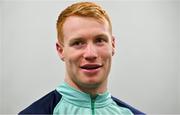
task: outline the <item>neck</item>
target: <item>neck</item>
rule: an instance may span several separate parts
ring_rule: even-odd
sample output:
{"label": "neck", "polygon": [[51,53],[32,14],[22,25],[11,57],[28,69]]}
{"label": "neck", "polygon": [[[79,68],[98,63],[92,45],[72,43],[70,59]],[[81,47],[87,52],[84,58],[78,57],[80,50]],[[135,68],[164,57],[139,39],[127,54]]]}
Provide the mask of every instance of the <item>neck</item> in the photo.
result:
{"label": "neck", "polygon": [[85,85],[82,85],[78,84],[67,78],[65,78],[65,82],[69,84],[70,86],[75,88],[81,91],[89,94],[93,97],[94,97],[98,94],[101,94],[107,91],[107,80],[103,83],[97,85],[91,86],[87,85],[89,84]]}

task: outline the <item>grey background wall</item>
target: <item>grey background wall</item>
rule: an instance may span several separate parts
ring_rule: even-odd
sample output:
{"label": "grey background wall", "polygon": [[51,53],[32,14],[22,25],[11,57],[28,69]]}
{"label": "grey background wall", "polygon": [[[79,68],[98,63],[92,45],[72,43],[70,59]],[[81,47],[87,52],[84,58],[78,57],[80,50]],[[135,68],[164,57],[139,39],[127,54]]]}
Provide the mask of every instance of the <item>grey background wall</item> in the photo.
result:
{"label": "grey background wall", "polygon": [[[116,54],[115,54],[111,72],[109,78],[109,89],[112,94],[145,112],[151,114],[171,114],[180,113],[180,49],[180,39],[179,41],[180,25],[179,19],[180,13],[180,2],[177,0],[148,0],[144,1],[132,0],[121,0],[117,1],[98,1],[108,12],[112,20],[113,26],[113,32],[116,39]],[[0,113],[4,113],[9,114],[18,112],[30,104],[55,88],[58,84],[62,82],[64,77],[64,64],[59,59],[55,49],[56,33],[55,25],[57,17],[60,11],[73,2],[73,1],[43,0],[24,1],[22,0],[4,0],[0,2],[0,75]]]}
{"label": "grey background wall", "polygon": [[[3,34],[2,29],[2,4],[0,1],[0,84],[2,84],[2,32]],[[2,105],[1,107],[2,101],[2,85],[0,85],[0,111],[2,111]]]}

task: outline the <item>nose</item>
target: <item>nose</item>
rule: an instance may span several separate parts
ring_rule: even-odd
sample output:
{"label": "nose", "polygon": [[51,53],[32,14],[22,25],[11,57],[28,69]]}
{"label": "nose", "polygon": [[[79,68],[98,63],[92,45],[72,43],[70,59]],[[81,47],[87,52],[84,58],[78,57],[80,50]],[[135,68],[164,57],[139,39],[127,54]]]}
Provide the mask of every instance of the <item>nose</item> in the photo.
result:
{"label": "nose", "polygon": [[95,44],[88,44],[84,52],[84,55],[83,55],[86,60],[91,61],[96,59],[97,57],[97,51],[96,46],[93,45]]}

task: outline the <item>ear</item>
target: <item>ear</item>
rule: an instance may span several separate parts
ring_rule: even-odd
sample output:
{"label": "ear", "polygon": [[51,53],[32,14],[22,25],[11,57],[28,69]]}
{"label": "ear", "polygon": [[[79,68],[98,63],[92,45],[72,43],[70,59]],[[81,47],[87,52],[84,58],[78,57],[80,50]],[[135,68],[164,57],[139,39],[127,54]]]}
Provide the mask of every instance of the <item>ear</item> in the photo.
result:
{"label": "ear", "polygon": [[62,61],[64,61],[64,48],[62,44],[58,42],[56,42],[56,49],[58,53],[58,54]]}
{"label": "ear", "polygon": [[115,53],[115,39],[113,35],[112,38],[112,57]]}

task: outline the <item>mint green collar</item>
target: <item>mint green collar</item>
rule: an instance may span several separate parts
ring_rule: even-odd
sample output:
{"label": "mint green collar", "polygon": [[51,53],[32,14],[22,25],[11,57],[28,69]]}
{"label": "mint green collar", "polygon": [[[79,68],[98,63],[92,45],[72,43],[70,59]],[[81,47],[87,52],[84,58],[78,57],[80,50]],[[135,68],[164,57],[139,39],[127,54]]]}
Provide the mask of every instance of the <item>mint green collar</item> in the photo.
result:
{"label": "mint green collar", "polygon": [[[93,99],[91,98],[90,94],[85,93],[72,87],[71,86],[64,82],[63,84],[59,85],[56,89],[62,96],[62,98],[68,102],[78,106],[89,108],[91,108],[91,104]],[[113,103],[113,99],[112,101],[111,96],[109,92],[106,92],[102,94],[97,94],[97,96],[94,101],[94,104],[96,108],[105,106],[111,103]]]}

